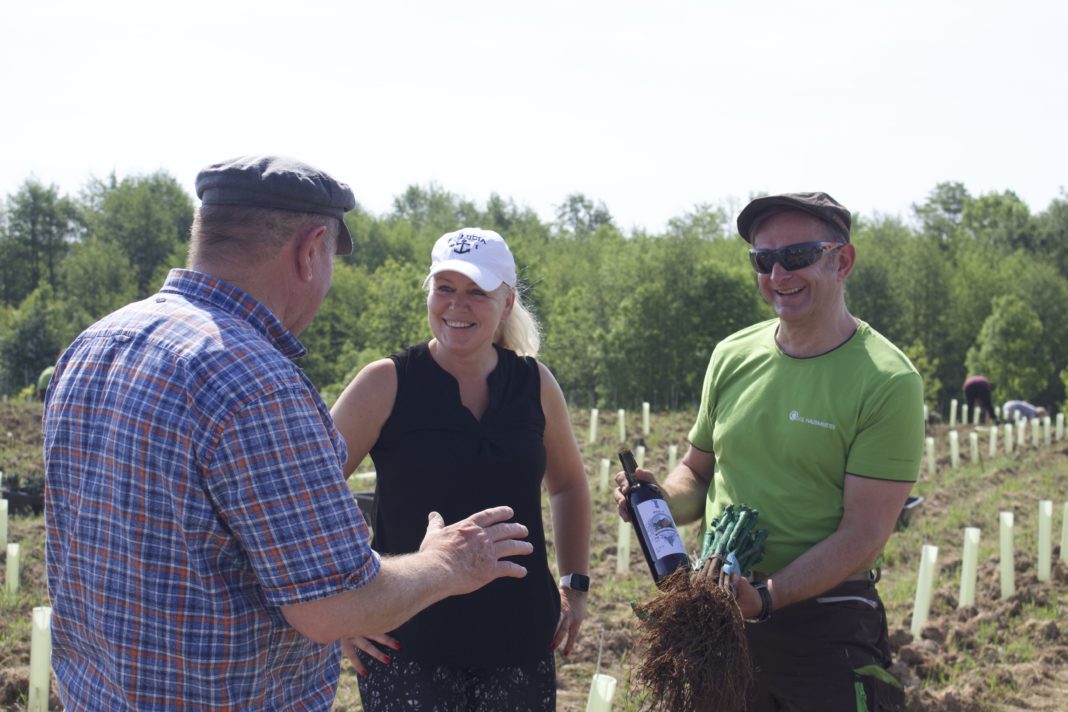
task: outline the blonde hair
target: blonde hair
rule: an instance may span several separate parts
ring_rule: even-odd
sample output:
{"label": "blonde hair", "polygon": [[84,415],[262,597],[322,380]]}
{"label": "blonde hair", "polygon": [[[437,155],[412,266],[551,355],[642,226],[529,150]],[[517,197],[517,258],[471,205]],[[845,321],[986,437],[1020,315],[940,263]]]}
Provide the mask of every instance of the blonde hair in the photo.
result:
{"label": "blonde hair", "polygon": [[534,315],[522,302],[520,289],[512,289],[515,296],[511,312],[499,325],[493,341],[503,347],[511,350],[521,356],[536,357],[540,348],[540,328]]}

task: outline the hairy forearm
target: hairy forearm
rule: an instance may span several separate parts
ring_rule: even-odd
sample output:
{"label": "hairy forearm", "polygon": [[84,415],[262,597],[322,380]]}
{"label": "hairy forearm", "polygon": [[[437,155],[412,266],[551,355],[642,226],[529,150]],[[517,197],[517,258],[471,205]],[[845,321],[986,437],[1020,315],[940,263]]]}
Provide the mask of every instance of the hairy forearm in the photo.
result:
{"label": "hairy forearm", "polygon": [[874,561],[892,533],[898,515],[911,487],[911,483],[872,480],[846,475],[843,519],[836,531],[773,576],[769,588],[773,593],[774,607],[779,608],[817,596],[834,587],[851,575],[869,567]]}
{"label": "hairy forearm", "polygon": [[289,623],[304,635],[317,642],[327,643],[347,637],[377,635],[393,630],[426,607],[450,595],[446,586],[448,571],[433,554],[419,552],[393,557],[382,557],[380,572],[362,587],[315,601],[283,607],[283,613]]}
{"label": "hairy forearm", "polygon": [[709,483],[696,474],[685,464],[679,464],[668,476],[662,484],[661,488],[673,517],[677,524],[681,525],[696,521],[704,515]]}
{"label": "hairy forearm", "polygon": [[833,588],[853,574],[870,565],[886,542],[886,537],[877,540],[869,535],[840,529],[805,553],[773,576],[768,588],[772,591],[775,610],[786,606],[815,597]]}

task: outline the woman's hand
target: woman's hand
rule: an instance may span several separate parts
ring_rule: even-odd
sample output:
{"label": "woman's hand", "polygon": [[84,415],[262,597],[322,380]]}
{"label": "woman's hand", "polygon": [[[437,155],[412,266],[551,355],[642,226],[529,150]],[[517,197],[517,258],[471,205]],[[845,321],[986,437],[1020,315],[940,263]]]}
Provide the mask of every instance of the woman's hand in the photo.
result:
{"label": "woman's hand", "polygon": [[556,650],[564,640],[564,644],[561,654],[566,657],[571,653],[574,644],[578,637],[579,630],[586,614],[587,593],[578,591],[565,586],[560,588],[561,596],[561,609],[559,622],[551,646],[551,650]]}
{"label": "woman's hand", "polygon": [[400,650],[400,642],[388,635],[383,634],[369,637],[354,637],[341,639],[341,648],[344,655],[353,665],[357,673],[361,676],[367,676],[367,670],[356,651],[359,650],[382,663],[387,664],[391,663],[391,658],[379,645],[395,650]]}

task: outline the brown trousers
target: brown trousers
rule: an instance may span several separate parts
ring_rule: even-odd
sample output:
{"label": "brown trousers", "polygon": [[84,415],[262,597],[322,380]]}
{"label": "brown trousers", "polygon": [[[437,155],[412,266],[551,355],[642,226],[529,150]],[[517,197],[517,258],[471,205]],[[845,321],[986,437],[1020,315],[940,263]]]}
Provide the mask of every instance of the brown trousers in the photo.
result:
{"label": "brown trousers", "polygon": [[750,697],[749,712],[898,712],[904,709],[904,691],[886,671],[891,661],[885,610],[872,581],[848,581],[816,598],[773,612],[771,619],[760,624],[747,624],[746,631],[755,670],[755,681]]}

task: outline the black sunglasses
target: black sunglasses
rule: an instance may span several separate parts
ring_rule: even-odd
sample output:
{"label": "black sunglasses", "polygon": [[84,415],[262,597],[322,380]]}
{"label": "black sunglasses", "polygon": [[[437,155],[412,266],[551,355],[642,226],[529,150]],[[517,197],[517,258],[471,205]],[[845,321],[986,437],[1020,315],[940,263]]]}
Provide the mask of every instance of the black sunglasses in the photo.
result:
{"label": "black sunglasses", "polygon": [[748,253],[752,266],[760,274],[770,274],[775,264],[779,263],[785,270],[793,271],[807,267],[818,261],[824,253],[831,252],[843,247],[846,243],[832,242],[805,242],[777,249],[750,249]]}

